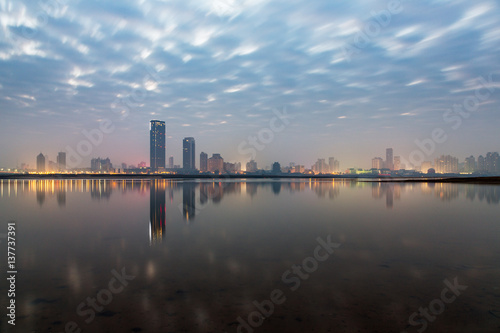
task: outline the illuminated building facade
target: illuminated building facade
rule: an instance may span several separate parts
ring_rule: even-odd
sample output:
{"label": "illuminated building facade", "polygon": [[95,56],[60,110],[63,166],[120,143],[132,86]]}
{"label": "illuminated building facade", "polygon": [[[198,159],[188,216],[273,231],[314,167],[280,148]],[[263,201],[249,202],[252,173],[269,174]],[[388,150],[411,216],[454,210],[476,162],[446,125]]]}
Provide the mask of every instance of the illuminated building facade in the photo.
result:
{"label": "illuminated building facade", "polygon": [[166,126],[164,121],[155,120],[151,120],[150,125],[150,163],[151,171],[157,171],[165,168],[166,156]]}

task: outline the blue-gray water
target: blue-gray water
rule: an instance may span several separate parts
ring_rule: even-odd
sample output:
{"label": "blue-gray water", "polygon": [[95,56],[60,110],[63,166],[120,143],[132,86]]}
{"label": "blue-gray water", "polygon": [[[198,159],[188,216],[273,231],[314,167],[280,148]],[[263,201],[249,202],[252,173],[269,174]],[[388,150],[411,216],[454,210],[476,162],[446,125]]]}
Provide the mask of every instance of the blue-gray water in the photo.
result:
{"label": "blue-gray water", "polygon": [[[500,332],[500,186],[452,184],[372,183],[331,180],[305,181],[177,181],[55,180],[7,181],[0,181],[1,236],[7,234],[7,221],[16,221],[16,327],[9,325],[6,313],[8,286],[4,279],[0,286],[1,304],[0,332],[186,332],[416,332]],[[2,269],[6,272],[6,238],[0,238]],[[448,284],[461,285],[453,294]],[[427,315],[418,312],[430,307]],[[321,246],[329,242],[336,246]]]}

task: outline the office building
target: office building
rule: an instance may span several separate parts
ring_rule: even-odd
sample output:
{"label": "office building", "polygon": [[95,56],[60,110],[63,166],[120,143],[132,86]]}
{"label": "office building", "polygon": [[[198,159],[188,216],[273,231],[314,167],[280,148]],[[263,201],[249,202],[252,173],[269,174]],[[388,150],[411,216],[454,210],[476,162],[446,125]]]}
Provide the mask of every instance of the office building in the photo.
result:
{"label": "office building", "polygon": [[203,172],[207,172],[208,170],[208,154],[204,153],[206,152],[201,152],[200,157],[200,171]]}
{"label": "office building", "polygon": [[41,152],[38,156],[37,154],[37,172],[44,172],[46,171],[45,162],[45,157]]}
{"label": "office building", "polygon": [[166,126],[164,121],[155,120],[151,120],[150,125],[150,163],[151,171],[157,171],[165,168],[166,156]]}
{"label": "office building", "polygon": [[174,167],[174,158],[175,157],[171,156],[169,158],[168,168],[171,169],[175,168]]}
{"label": "office building", "polygon": [[195,139],[191,137],[186,137],[183,141],[183,169],[186,171],[192,171],[196,169],[195,162]]}
{"label": "office building", "polygon": [[392,170],[394,169],[393,151],[393,149],[391,148],[387,148],[386,151],[386,161],[385,168]]}
{"label": "office building", "polygon": [[57,158],[58,171],[62,171],[66,170],[66,153],[64,152],[59,152]]}

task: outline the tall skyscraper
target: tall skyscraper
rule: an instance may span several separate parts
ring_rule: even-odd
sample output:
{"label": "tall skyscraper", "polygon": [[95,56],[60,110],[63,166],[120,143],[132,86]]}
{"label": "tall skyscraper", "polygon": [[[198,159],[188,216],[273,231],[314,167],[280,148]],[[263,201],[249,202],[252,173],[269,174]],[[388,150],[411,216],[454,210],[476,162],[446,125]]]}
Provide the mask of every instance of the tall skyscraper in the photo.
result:
{"label": "tall skyscraper", "polygon": [[385,167],[391,170],[395,169],[394,168],[393,150],[392,148],[387,148],[386,151],[386,163]]}
{"label": "tall skyscraper", "polygon": [[161,168],[165,168],[166,148],[166,127],[164,121],[155,120],[151,120],[150,125],[150,163],[151,171],[157,171]]}
{"label": "tall skyscraper", "polygon": [[207,154],[204,152],[203,151],[200,155],[200,171],[203,172],[207,172],[208,170],[208,154]]}
{"label": "tall skyscraper", "polygon": [[172,156],[169,157],[169,162],[168,167],[169,169],[173,169],[174,167],[174,157]]}
{"label": "tall skyscraper", "polygon": [[183,141],[183,166],[184,170],[188,171],[192,171],[196,169],[195,162],[195,139],[191,137],[186,137]]}
{"label": "tall skyscraper", "polygon": [[38,156],[37,154],[37,172],[44,172],[46,171],[45,164],[45,157],[41,152]]}
{"label": "tall skyscraper", "polygon": [[66,153],[64,152],[59,152],[57,158],[58,171],[62,171],[66,170]]}

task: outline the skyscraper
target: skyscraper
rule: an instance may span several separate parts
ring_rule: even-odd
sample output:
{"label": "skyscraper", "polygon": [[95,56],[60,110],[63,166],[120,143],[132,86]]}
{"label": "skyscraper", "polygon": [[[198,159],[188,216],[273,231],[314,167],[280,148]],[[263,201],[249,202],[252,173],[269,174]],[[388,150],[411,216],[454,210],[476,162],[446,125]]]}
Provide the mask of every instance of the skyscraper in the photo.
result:
{"label": "skyscraper", "polygon": [[387,148],[386,151],[386,163],[385,167],[391,170],[395,169],[394,168],[393,151],[393,149],[391,148]]}
{"label": "skyscraper", "polygon": [[208,154],[207,154],[204,152],[203,151],[200,155],[200,171],[203,172],[207,172],[208,170]]}
{"label": "skyscraper", "polygon": [[150,125],[150,163],[151,171],[157,171],[161,168],[165,168],[166,144],[166,127],[164,121],[155,120],[151,120]]}
{"label": "skyscraper", "polygon": [[45,172],[45,157],[41,152],[38,156],[37,154],[37,172]]}
{"label": "skyscraper", "polygon": [[66,170],[66,153],[64,152],[59,152],[57,158],[58,171],[62,171]]}
{"label": "skyscraper", "polygon": [[191,137],[186,137],[183,141],[183,167],[185,171],[192,171],[196,169],[195,162],[195,139]]}
{"label": "skyscraper", "polygon": [[174,157],[172,156],[169,157],[169,162],[168,167],[169,169],[173,169],[174,167]]}

